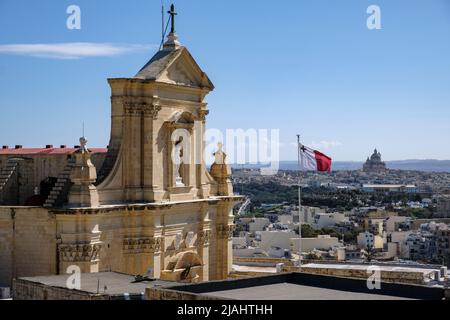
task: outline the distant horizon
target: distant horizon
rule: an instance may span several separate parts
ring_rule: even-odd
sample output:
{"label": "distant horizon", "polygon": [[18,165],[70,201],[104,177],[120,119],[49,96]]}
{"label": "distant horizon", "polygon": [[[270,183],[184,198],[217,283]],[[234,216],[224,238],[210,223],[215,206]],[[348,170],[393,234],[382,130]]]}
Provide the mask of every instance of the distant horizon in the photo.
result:
{"label": "distant horizon", "polygon": [[[76,143],[71,144],[56,144],[48,143],[40,145],[30,145],[16,144],[25,149],[29,148],[36,149],[45,149],[47,145],[51,145],[55,148],[59,148],[61,145],[65,145],[69,148],[74,147],[78,145],[77,141],[73,141]],[[406,159],[398,159],[388,160],[382,159],[382,161],[387,163],[390,162],[418,161],[450,161],[450,159],[425,158],[408,158]],[[364,163],[367,159],[361,160],[350,160],[332,159],[332,162],[336,163],[337,162],[341,162]],[[0,141],[0,148],[7,147],[10,149],[14,149],[16,145],[2,144]],[[88,148],[94,148],[92,149],[101,148],[106,148],[109,146],[101,146],[88,144]],[[282,159],[278,162],[290,162],[295,163],[299,160],[295,159]],[[249,165],[256,164],[260,164],[258,163],[246,163]],[[230,163],[233,165],[239,165],[241,164]]]}
{"label": "distant horizon", "polygon": [[[423,159],[403,159],[385,160],[383,159],[382,161],[387,163],[388,162],[393,162],[412,161],[450,161],[450,159],[437,159],[429,158],[425,158]],[[331,161],[336,162],[350,162],[359,163],[363,163],[367,160],[334,160],[334,159]],[[280,160],[280,162],[296,162],[299,160]]]}
{"label": "distant horizon", "polygon": [[[414,171],[429,172],[450,173],[450,160],[446,160],[428,159],[424,160],[416,159],[411,160],[401,160],[385,161],[387,169],[392,170]],[[333,171],[353,171],[362,169],[364,161],[333,161],[331,169]],[[288,161],[280,161],[278,165],[278,169],[283,171],[286,170],[298,170],[298,165],[297,160],[290,160]],[[262,163],[263,164],[247,164],[243,165],[237,164],[231,164],[232,167],[236,169],[245,168],[259,168],[266,167],[266,164]]]}

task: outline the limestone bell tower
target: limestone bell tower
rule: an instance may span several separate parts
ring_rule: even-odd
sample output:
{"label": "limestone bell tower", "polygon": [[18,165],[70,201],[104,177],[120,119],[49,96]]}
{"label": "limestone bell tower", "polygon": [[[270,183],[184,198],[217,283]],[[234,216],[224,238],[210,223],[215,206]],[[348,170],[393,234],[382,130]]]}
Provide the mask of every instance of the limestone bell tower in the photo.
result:
{"label": "limestone bell tower", "polygon": [[203,160],[203,135],[208,112],[205,96],[215,88],[208,77],[199,67],[187,49],[180,44],[176,34],[172,30],[162,48],[133,78],[117,78],[108,80],[112,90],[111,103],[112,103],[111,134],[108,154],[105,163],[99,173],[97,183],[101,205],[125,202],[156,202],[203,199],[208,197],[216,181],[207,173]]}
{"label": "limestone bell tower", "polygon": [[[206,169],[203,156],[205,123],[208,110],[205,98],[215,87],[185,47],[180,44],[174,30],[175,9],[172,5],[170,13],[172,17],[172,29],[164,45],[133,78],[108,79],[111,89],[111,133],[107,155],[100,168],[96,168],[85,138],[80,139],[81,146],[67,162],[65,168],[61,171],[44,207],[14,207],[4,215],[6,239],[23,239],[7,243],[10,251],[0,250],[0,270],[7,270],[9,277],[72,273],[72,267],[79,267],[81,272],[115,271],[132,275],[146,275],[156,278],[187,282],[227,279],[232,268],[233,206],[243,198],[234,195],[230,179],[231,170],[226,161],[226,156],[220,143],[210,172]],[[26,219],[26,223],[14,223],[15,219]]]}

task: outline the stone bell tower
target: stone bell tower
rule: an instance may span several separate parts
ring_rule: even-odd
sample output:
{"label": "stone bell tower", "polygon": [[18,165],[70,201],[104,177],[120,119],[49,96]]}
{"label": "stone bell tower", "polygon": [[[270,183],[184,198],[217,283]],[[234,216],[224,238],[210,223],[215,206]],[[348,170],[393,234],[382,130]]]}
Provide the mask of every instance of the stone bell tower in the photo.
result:
{"label": "stone bell tower", "polygon": [[234,228],[233,208],[243,197],[234,196],[230,179],[231,171],[220,143],[215,155],[215,161],[209,172],[204,163],[204,132],[208,110],[205,98],[215,87],[185,47],[179,42],[174,29],[175,8],[171,6],[172,29],[164,45],[134,77],[108,79],[111,90],[111,133],[107,155],[100,168],[95,167],[94,150],[89,150],[85,137],[80,139],[80,146],[67,161],[47,199],[45,207],[6,207],[0,219],[0,243],[6,243],[6,250],[0,250],[0,283],[19,277],[70,273],[79,268],[80,272],[99,272],[114,271],[132,275],[145,275],[159,279],[189,282],[227,279],[232,269],[232,239]]}
{"label": "stone bell tower", "polygon": [[147,202],[181,201],[209,198],[212,184],[217,184],[207,172],[203,160],[203,135],[208,111],[205,96],[215,88],[208,77],[199,67],[187,49],[180,44],[173,29],[162,49],[132,78],[117,78],[108,80],[112,90],[112,123],[109,150],[105,163],[99,173],[97,182],[100,204],[111,204],[125,202]]}

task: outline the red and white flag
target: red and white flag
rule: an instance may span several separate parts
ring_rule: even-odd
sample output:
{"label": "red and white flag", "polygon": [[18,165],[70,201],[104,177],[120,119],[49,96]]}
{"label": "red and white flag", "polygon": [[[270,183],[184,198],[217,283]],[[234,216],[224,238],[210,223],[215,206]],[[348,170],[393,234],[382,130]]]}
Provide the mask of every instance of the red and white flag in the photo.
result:
{"label": "red and white flag", "polygon": [[330,172],[331,168],[332,159],[320,152],[307,147],[301,144],[299,149],[301,162],[301,169],[307,171],[311,171]]}

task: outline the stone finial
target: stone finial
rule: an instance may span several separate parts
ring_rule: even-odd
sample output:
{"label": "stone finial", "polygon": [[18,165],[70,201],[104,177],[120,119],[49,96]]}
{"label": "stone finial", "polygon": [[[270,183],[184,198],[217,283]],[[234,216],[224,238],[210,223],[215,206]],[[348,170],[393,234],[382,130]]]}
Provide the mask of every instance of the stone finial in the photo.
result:
{"label": "stone finial", "polygon": [[80,143],[80,150],[82,153],[87,152],[88,152],[88,150],[86,146],[87,146],[87,142],[88,142],[86,138],[84,137],[80,137],[79,141]]}
{"label": "stone finial", "polygon": [[178,49],[181,47],[181,43],[179,42],[178,37],[176,33],[170,33],[167,37],[167,39],[165,43],[163,45],[163,50],[170,51]]}
{"label": "stone finial", "polygon": [[225,164],[226,159],[226,155],[223,151],[223,143],[219,142],[218,145],[218,151],[214,153],[215,159],[215,163],[218,164]]}
{"label": "stone finial", "polygon": [[223,144],[218,142],[218,151],[214,152],[215,161],[212,165],[210,171],[211,175],[218,184],[218,191],[220,196],[228,196],[233,195],[233,190],[230,178],[231,176],[231,167],[226,164],[226,155],[223,151]]}
{"label": "stone finial", "polygon": [[99,207],[99,200],[97,190],[94,184],[97,178],[96,169],[91,160],[91,155],[86,146],[88,141],[83,137],[80,140],[80,149],[74,154],[75,158],[75,162],[70,177],[73,184],[70,189],[68,197],[69,206],[84,207]]}

